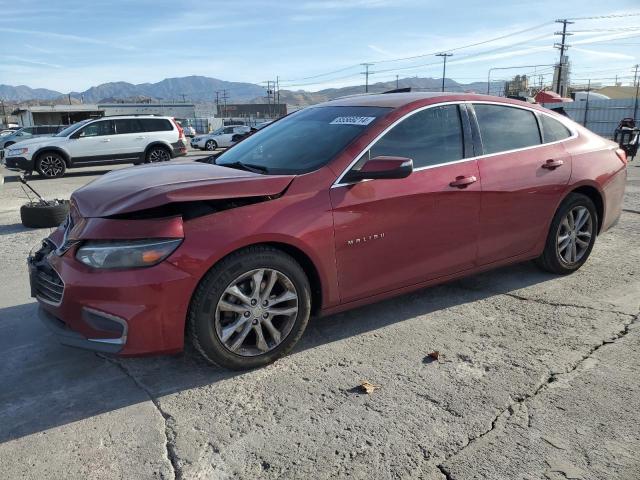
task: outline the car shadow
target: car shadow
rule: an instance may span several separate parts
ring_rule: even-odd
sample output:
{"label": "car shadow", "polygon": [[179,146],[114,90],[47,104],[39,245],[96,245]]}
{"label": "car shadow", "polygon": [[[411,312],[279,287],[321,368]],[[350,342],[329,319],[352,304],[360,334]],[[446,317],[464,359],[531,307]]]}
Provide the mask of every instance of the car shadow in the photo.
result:
{"label": "car shadow", "polygon": [[[137,358],[106,358],[91,352],[61,346],[36,317],[37,305],[33,302],[0,309],[0,385],[0,443],[19,438],[149,400],[148,393],[158,397],[218,382],[246,374],[210,366],[190,348],[180,355]],[[379,329],[419,316],[434,313],[453,306],[473,302],[556,278],[540,271],[528,262],[477,275],[446,284],[429,288],[339,314],[312,320],[292,355],[304,354],[306,350]],[[136,376],[135,383],[128,375]]]}
{"label": "car shadow", "polygon": [[25,227],[20,223],[15,223],[13,224],[0,225],[0,236],[8,235],[23,232],[31,231],[35,229]]}

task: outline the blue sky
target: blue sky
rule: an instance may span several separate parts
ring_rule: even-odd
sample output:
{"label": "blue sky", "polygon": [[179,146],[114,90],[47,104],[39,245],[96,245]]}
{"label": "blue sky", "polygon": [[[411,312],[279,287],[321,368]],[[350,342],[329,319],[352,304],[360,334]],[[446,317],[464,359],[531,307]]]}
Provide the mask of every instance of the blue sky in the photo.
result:
{"label": "blue sky", "polygon": [[[464,83],[486,79],[488,68],[521,65],[553,64],[559,54],[552,48],[559,25],[551,23],[554,19],[640,13],[639,0],[615,0],[608,9],[602,0],[526,1],[459,0],[454,2],[427,0],[326,0],[270,1],[248,0],[217,2],[182,0],[91,0],[42,1],[38,0],[0,0],[0,83],[48,88],[66,92],[110,81],[153,82],[169,77],[204,75],[227,80],[257,83],[280,76],[283,87],[311,90],[362,83],[360,62],[384,61],[371,67],[371,82],[394,79],[395,75],[440,77],[442,68],[433,55],[401,61],[390,60],[447,50],[531,28],[526,32],[472,48],[456,50],[448,63],[447,76]],[[630,83],[631,66],[640,61],[640,15],[575,21],[570,52],[574,79],[593,78],[606,82],[617,74]],[[551,66],[495,71],[495,78],[536,71],[550,79]],[[328,76],[316,75],[341,70]]]}

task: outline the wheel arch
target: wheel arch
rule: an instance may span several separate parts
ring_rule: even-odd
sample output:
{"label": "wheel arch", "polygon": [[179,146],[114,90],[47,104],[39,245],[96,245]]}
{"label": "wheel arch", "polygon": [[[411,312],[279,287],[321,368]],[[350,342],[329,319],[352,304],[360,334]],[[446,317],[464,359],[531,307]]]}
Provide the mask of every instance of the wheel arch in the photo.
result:
{"label": "wheel arch", "polygon": [[598,226],[597,230],[599,234],[603,224],[605,207],[604,202],[604,197],[602,194],[594,185],[585,184],[572,189],[569,193],[577,193],[582,194],[590,198],[596,207]]}
{"label": "wheel arch", "polygon": [[[291,256],[298,262],[307,276],[310,284],[311,294],[311,315],[315,316],[321,311],[323,298],[323,287],[320,273],[310,255],[300,248],[292,244],[277,240],[269,240],[265,241],[251,243],[240,246],[227,252],[216,260],[202,275],[198,281],[197,286],[206,277],[207,273],[227,257],[252,247],[257,247],[264,246],[271,247]],[[194,292],[198,289],[195,287]]]}
{"label": "wheel arch", "polygon": [[46,146],[37,150],[32,156],[34,162],[34,166],[38,158],[43,154],[47,152],[54,152],[61,155],[64,160],[67,167],[72,167],[72,161],[68,153],[63,149],[59,147],[51,146]]}
{"label": "wheel arch", "polygon": [[143,159],[146,159],[148,153],[152,148],[157,147],[161,147],[168,151],[169,155],[173,158],[173,150],[171,146],[169,144],[159,140],[156,140],[147,145],[143,153]]}

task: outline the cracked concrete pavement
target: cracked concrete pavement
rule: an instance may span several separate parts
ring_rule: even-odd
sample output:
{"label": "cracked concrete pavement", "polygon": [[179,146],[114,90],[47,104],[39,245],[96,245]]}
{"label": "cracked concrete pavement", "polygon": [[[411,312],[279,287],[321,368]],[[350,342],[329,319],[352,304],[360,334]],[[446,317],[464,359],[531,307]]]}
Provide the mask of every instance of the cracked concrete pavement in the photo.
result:
{"label": "cracked concrete pavement", "polygon": [[[624,213],[617,228],[599,237],[589,262],[578,272],[565,278],[542,273],[529,263],[504,268],[323,319],[313,320],[295,352],[273,365],[252,372],[230,372],[211,367],[190,350],[178,356],[129,359],[107,357],[59,346],[34,316],[35,304],[29,297],[24,257],[47,231],[21,228],[16,208],[21,202],[18,185],[9,178],[0,195],[0,244],[3,254],[0,299],[0,467],[5,478],[157,478],[165,479],[282,478],[564,479],[640,479],[640,330],[638,316],[640,305],[640,213],[640,167],[632,162]],[[94,170],[59,180],[33,182],[48,195],[65,196],[94,177]],[[361,394],[355,388],[363,379],[382,386],[371,395]],[[424,359],[433,349],[442,353],[437,362]]]}

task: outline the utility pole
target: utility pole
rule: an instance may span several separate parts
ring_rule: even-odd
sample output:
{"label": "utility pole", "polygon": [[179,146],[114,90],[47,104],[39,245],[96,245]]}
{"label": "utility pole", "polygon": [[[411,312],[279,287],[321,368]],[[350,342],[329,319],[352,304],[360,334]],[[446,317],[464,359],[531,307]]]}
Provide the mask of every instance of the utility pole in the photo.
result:
{"label": "utility pole", "polygon": [[279,118],[280,114],[279,107],[280,103],[280,99],[279,80],[279,76],[276,76],[276,93],[277,97],[276,108],[276,114]]}
{"label": "utility pole", "polygon": [[562,20],[556,20],[556,23],[562,23],[563,27],[562,32],[555,32],[554,35],[561,35],[562,39],[560,44],[556,43],[554,47],[560,49],[560,57],[557,69],[556,92],[561,95],[561,82],[563,66],[565,50],[569,47],[566,44],[566,37],[573,34],[567,32],[567,25],[575,23],[563,18]]}
{"label": "utility pole", "polygon": [[365,93],[368,93],[368,83],[370,71],[369,73],[369,67],[373,65],[372,63],[362,63],[361,65],[365,67],[365,71],[360,73],[365,75]]}
{"label": "utility pole", "polygon": [[228,90],[227,89],[223,89],[222,92],[222,96],[224,104],[224,115],[226,118],[228,114],[227,109]]}
{"label": "utility pole", "polygon": [[186,95],[183,93],[181,93],[180,96],[182,96],[182,103],[186,103]]}
{"label": "utility pole", "polygon": [[396,89],[400,88],[399,87],[399,75],[396,75]]}
{"label": "utility pole", "polygon": [[637,118],[638,104],[639,99],[640,87],[640,78],[638,78],[638,69],[640,66],[640,64],[637,64],[633,67],[635,68],[634,79],[634,84],[636,88],[634,106],[634,122]]}
{"label": "utility pole", "polygon": [[434,56],[441,57],[443,57],[443,65],[442,84],[441,91],[444,92],[445,90],[445,85],[446,67],[447,57],[453,56],[453,54],[451,53],[439,53]]}
{"label": "utility pole", "polygon": [[583,126],[585,126],[586,128],[589,105],[590,85],[591,80],[589,78],[587,88],[587,95],[585,105],[585,110],[583,122]]}

